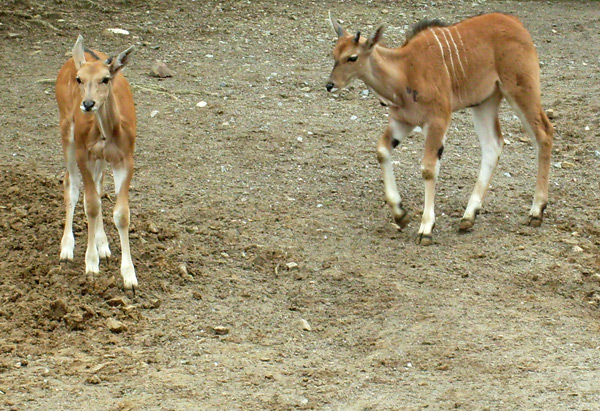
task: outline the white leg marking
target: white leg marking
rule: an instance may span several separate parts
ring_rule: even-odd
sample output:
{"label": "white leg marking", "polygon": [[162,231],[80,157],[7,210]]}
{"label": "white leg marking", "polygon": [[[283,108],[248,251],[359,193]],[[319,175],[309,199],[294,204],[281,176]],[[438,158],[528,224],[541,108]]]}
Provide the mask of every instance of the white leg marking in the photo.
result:
{"label": "white leg marking", "polygon": [[430,29],[430,30],[435,38],[440,48],[442,60],[447,73],[450,79],[451,79],[450,73],[446,63],[445,58],[444,50],[442,44],[437,36],[433,30],[434,29]]}
{"label": "white leg marking", "polygon": [[[388,148],[382,146],[378,148],[378,152],[381,163],[386,201],[391,208],[394,218],[401,218],[405,213],[400,207],[401,197],[398,192],[391,160],[391,154]],[[394,120],[390,120],[389,127],[393,139],[400,141],[414,129],[414,127]]]}
{"label": "white leg marking", "polygon": [[477,181],[468,203],[466,210],[463,216],[463,220],[474,221],[477,212],[481,207],[482,201],[489,187],[489,183],[497,165],[498,160],[502,150],[502,144],[496,131],[495,125],[500,98],[493,95],[489,100],[472,109],[473,119],[475,129],[480,141],[482,156],[481,165]]}
{"label": "white leg marking", "polygon": [[70,132],[69,145],[66,151],[66,166],[69,177],[67,187],[65,187],[65,202],[66,214],[64,230],[61,245],[60,260],[72,261],[74,253],[74,237],[72,229],[74,211],[79,197],[81,179],[75,159],[75,149],[73,140],[74,124],[72,124]]}
{"label": "white leg marking", "polygon": [[120,238],[122,255],[121,266],[121,272],[123,279],[125,289],[131,289],[138,286],[138,284],[130,252],[129,235],[129,223],[125,224],[124,221],[128,222],[130,216],[129,212],[128,199],[119,195],[128,176],[127,168],[113,168],[113,172],[115,188],[115,192],[117,196],[117,201],[113,215],[114,221],[119,233]]}

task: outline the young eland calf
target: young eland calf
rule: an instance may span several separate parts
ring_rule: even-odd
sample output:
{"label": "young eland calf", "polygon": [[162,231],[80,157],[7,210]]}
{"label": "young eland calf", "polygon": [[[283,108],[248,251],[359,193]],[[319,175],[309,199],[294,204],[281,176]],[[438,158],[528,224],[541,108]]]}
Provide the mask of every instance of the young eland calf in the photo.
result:
{"label": "young eland calf", "polygon": [[541,107],[540,74],[538,58],[531,36],[515,16],[497,13],[473,17],[453,25],[446,25],[438,20],[424,21],[417,24],[402,47],[391,49],[379,45],[383,32],[382,25],[368,38],[349,34],[330,16],[331,24],[338,37],[333,53],[335,63],[326,87],[329,92],[345,87],[355,78],[362,80],[388,106],[390,119],[388,127],[378,142],[377,156],[382,168],[386,199],[397,225],[402,229],[409,221],[397,189],[390,157],[392,149],[417,126],[422,127],[425,135],[425,146],[421,166],[425,187],[424,211],[416,242],[423,245],[432,244],[432,231],[435,221],[434,205],[435,189],[446,135],[452,112],[468,107],[472,108],[474,125],[481,144],[482,160],[477,181],[460,224],[460,231],[470,229],[480,208],[503,147],[503,139],[498,118],[498,108],[504,97],[517,114],[537,149],[538,169],[536,187],[529,218],[529,225],[537,227],[541,224],[548,199],[548,187],[550,160],[553,141],[553,127]]}
{"label": "young eland calf", "polygon": [[133,155],[136,133],[136,117],[133,97],[129,84],[121,72],[129,60],[133,46],[113,58],[99,52],[84,49],[83,37],[79,36],[73,49],[73,57],[64,64],[58,75],[56,86],[56,97],[59,109],[63,152],[67,169],[64,181],[64,196],[66,211],[65,225],[61,245],[60,260],[73,261],[74,238],[72,228],[74,210],[79,197],[80,184],[83,179],[85,213],[88,221],[88,239],[85,259],[86,273],[92,276],[99,273],[99,258],[107,258],[111,255],[103,226],[100,194],[105,163],[111,163],[113,170],[116,199],[113,217],[119,233],[121,245],[121,272],[125,288],[134,290],[138,285],[130,253],[129,238],[129,188],[133,173]]}

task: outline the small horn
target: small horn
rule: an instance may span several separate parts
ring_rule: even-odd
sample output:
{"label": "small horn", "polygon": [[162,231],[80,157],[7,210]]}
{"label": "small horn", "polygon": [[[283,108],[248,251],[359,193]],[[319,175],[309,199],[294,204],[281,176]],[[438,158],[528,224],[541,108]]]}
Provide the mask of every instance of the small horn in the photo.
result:
{"label": "small horn", "polygon": [[358,43],[360,39],[360,32],[359,30],[353,40],[356,43]]}
{"label": "small horn", "polygon": [[344,30],[342,27],[333,16],[331,13],[332,12],[329,12],[329,16],[330,22],[334,31],[335,31],[339,38],[344,36]]}

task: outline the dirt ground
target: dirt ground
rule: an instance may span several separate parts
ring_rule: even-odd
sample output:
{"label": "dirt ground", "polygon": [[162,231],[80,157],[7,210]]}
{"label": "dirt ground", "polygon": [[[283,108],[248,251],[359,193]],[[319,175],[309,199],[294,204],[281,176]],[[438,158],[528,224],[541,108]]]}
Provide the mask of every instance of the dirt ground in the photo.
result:
{"label": "dirt ground", "polygon": [[[474,410],[600,410],[600,143],[600,7],[597,1],[356,1],[78,1],[4,0],[0,10],[0,406],[9,410],[276,409],[373,410],[461,409]],[[534,149],[511,111],[504,103],[500,120],[507,143],[483,210],[472,232],[459,235],[457,226],[477,176],[480,154],[469,111],[454,113],[438,187],[434,244],[424,248],[414,243],[424,197],[419,167],[423,138],[418,132],[401,143],[393,158],[400,192],[413,220],[401,233],[392,224],[375,155],[375,143],[386,126],[386,111],[359,81],[336,97],[323,88],[334,62],[330,55],[335,37],[326,19],[329,9],[350,29],[368,33],[381,23],[386,23],[385,44],[400,45],[408,28],[423,17],[456,21],[481,12],[498,11],[517,14],[532,33],[541,59],[544,108],[555,110],[555,147],[552,161],[550,199],[544,223],[538,230],[524,225],[533,194],[536,167]],[[111,201],[104,199],[105,219],[113,256],[93,283],[84,277],[85,224],[81,202],[77,208],[75,263],[61,266],[58,261],[64,215],[61,183],[64,171],[52,81],[81,32],[87,46],[113,54],[136,43],[134,59],[124,72],[134,87],[139,125],[131,203],[132,254],[141,285],[135,298],[121,290],[119,239],[110,217]],[[148,75],[157,58],[177,72],[163,81]],[[106,326],[109,318],[122,322],[126,330],[115,334]],[[129,36],[106,36],[104,28],[129,29]]]}

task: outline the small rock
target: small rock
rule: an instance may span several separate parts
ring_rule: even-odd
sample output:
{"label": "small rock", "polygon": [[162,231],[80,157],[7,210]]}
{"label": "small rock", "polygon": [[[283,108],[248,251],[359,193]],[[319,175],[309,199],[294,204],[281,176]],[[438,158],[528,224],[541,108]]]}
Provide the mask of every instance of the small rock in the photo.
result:
{"label": "small rock", "polygon": [[22,37],[22,34],[20,33],[13,33],[9,32],[8,34],[7,32],[7,36],[9,39],[13,39],[17,38]]}
{"label": "small rock", "polygon": [[221,326],[217,326],[212,329],[215,335],[226,335],[229,333],[229,329],[227,327]]}
{"label": "small rock", "polygon": [[118,28],[107,28],[102,31],[102,34],[106,36],[119,35],[127,35],[131,34],[127,30]]}
{"label": "small rock", "polygon": [[202,108],[207,106],[207,102],[205,101],[201,101],[196,104],[197,107]]}
{"label": "small rock", "polygon": [[64,317],[68,311],[68,308],[66,302],[62,299],[57,299],[50,304],[50,314],[51,318],[58,319]]}
{"label": "small rock", "polygon": [[381,12],[383,14],[388,14],[389,12],[389,10],[387,9],[382,9]]}
{"label": "small rock", "polygon": [[307,320],[303,319],[300,320],[301,324],[301,328],[306,331],[311,331],[312,329],[310,325]]}
{"label": "small rock", "polygon": [[68,314],[63,317],[67,326],[70,330],[83,330],[84,328],[84,324],[85,320],[81,314]]}
{"label": "small rock", "polygon": [[127,327],[121,322],[112,318],[108,318],[106,322],[106,324],[110,331],[114,333],[120,333],[127,330]]}
{"label": "small rock", "polygon": [[175,73],[163,62],[159,60],[155,60],[151,68],[150,75],[154,77],[162,78],[173,77]]}
{"label": "small rock", "polygon": [[349,118],[352,120],[357,120],[358,117],[355,115],[353,115]]}
{"label": "small rock", "polygon": [[597,273],[590,276],[590,278],[591,280],[595,282],[600,283],[600,274]]}
{"label": "small rock", "polygon": [[109,299],[107,302],[108,305],[112,307],[117,307],[122,306],[120,307],[128,306],[130,303],[128,298],[124,296],[120,296],[122,297],[117,297]]}
{"label": "small rock", "polygon": [[195,290],[193,291],[192,292],[192,297],[197,300],[202,300],[203,298],[201,292]]}
{"label": "small rock", "polygon": [[160,299],[156,298],[153,298],[143,303],[142,306],[145,309],[156,309],[160,307],[162,302]]}
{"label": "small rock", "polygon": [[290,263],[286,263],[286,265],[287,269],[291,271],[291,270],[298,269],[298,264],[294,262],[288,262]]}
{"label": "small rock", "polygon": [[573,163],[566,161],[562,161],[561,164],[561,168],[566,169],[571,169],[576,167],[577,166]]}
{"label": "small rock", "polygon": [[554,119],[558,117],[556,112],[552,109],[548,109],[547,111],[546,109],[546,114],[549,119]]}
{"label": "small rock", "polygon": [[369,94],[369,90],[367,89],[364,90],[360,93],[364,96],[368,96]]}
{"label": "small rock", "polygon": [[152,112],[151,110],[150,116],[151,118],[155,118],[159,113],[159,110],[153,110]]}
{"label": "small rock", "polygon": [[20,190],[18,186],[14,185],[15,186],[11,186],[6,192],[7,195],[10,196],[17,194],[19,194]]}
{"label": "small rock", "polygon": [[150,222],[148,226],[148,230],[150,233],[157,234],[159,231],[155,223],[151,222]]}
{"label": "small rock", "polygon": [[187,276],[188,274],[187,265],[184,263],[182,263],[178,265],[178,269],[179,273],[183,276]]}
{"label": "small rock", "polygon": [[87,378],[86,382],[90,384],[99,384],[101,383],[101,379],[95,374]]}
{"label": "small rock", "polygon": [[302,87],[300,90],[304,92],[309,92],[311,91],[310,87]]}
{"label": "small rock", "polygon": [[579,246],[574,246],[572,249],[573,252],[578,253],[585,251]]}

